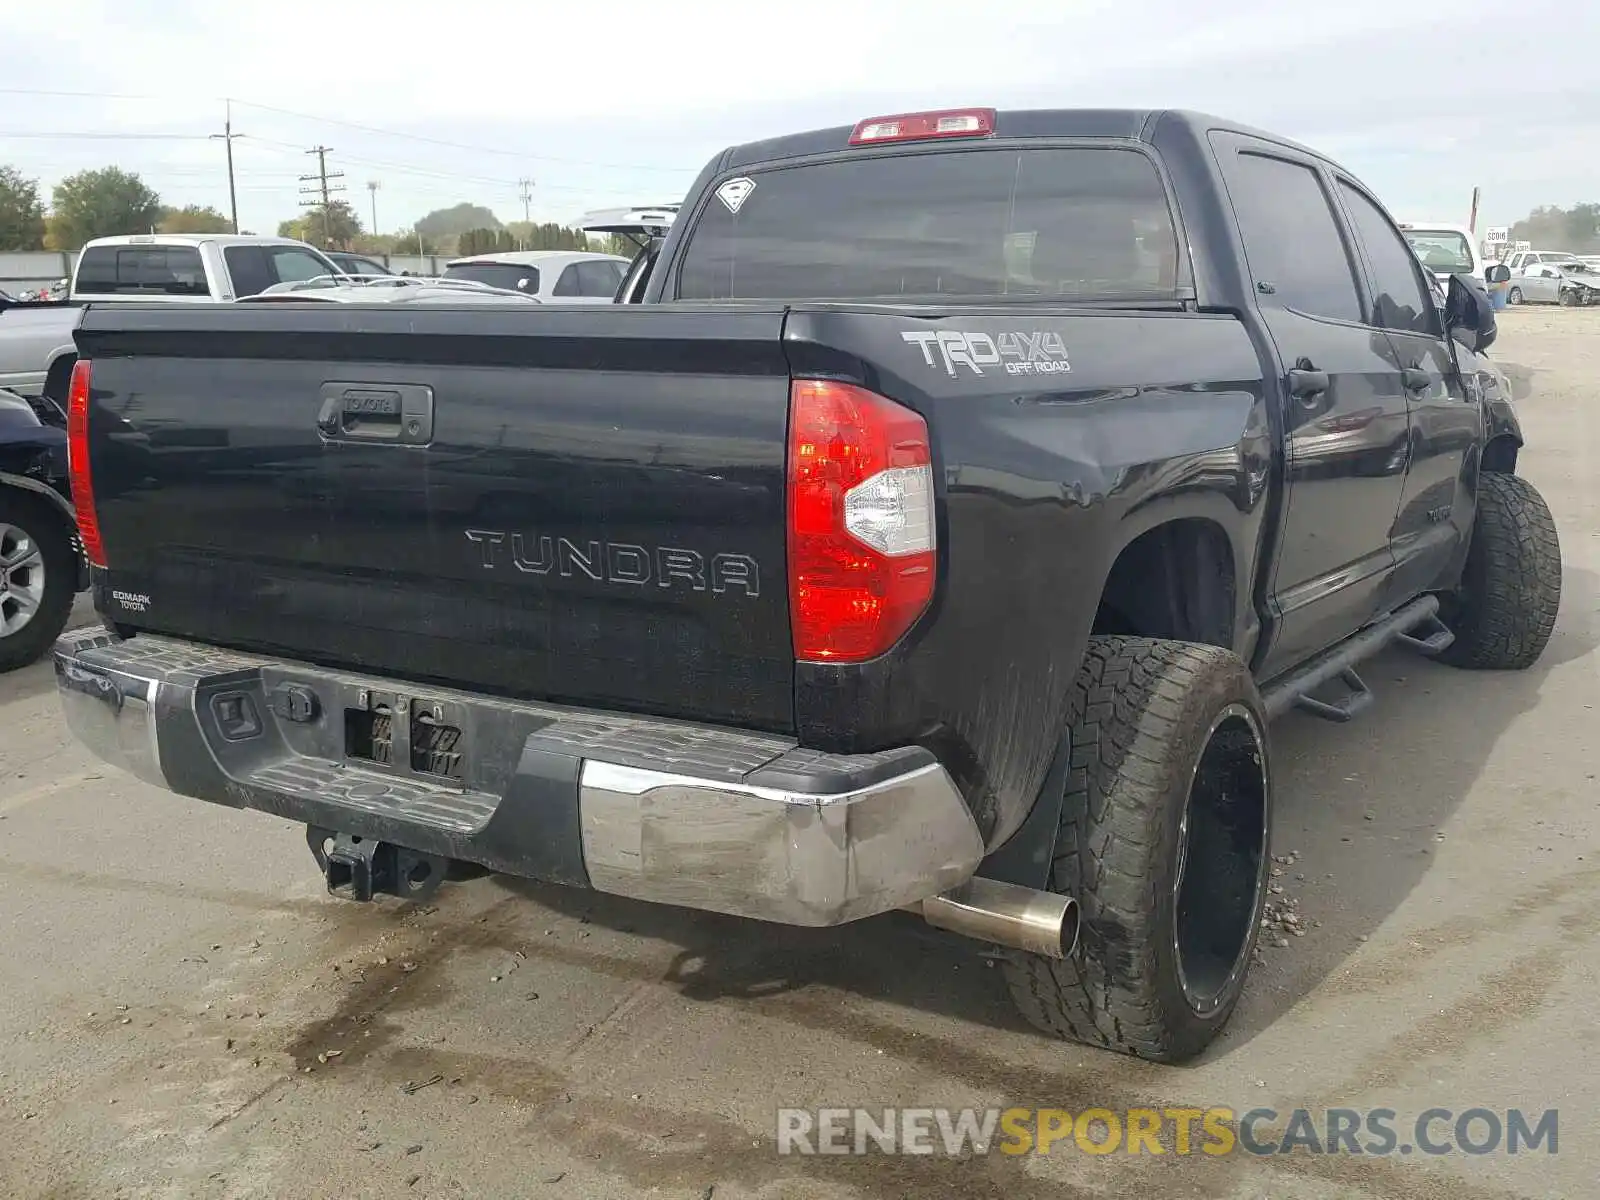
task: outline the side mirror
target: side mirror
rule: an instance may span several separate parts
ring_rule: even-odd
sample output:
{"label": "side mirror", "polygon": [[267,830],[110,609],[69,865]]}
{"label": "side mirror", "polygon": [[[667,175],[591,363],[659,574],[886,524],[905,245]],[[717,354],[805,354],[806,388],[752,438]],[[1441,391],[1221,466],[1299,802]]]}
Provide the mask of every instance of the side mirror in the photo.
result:
{"label": "side mirror", "polygon": [[1471,275],[1455,274],[1449,277],[1445,311],[1445,323],[1450,335],[1468,349],[1475,352],[1483,352],[1493,343],[1497,335],[1495,311],[1487,291]]}
{"label": "side mirror", "polygon": [[1491,284],[1508,282],[1511,277],[1510,269],[1502,263],[1495,263],[1486,268],[1485,275],[1486,281]]}

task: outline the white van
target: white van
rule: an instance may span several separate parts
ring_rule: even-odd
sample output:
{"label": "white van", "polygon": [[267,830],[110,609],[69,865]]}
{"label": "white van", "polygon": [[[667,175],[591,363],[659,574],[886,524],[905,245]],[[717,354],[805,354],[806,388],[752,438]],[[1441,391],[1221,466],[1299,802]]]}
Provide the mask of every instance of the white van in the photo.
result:
{"label": "white van", "polygon": [[1481,282],[1487,265],[1470,230],[1463,226],[1430,222],[1400,222],[1399,227],[1420,261],[1445,286],[1451,274],[1470,274]]}

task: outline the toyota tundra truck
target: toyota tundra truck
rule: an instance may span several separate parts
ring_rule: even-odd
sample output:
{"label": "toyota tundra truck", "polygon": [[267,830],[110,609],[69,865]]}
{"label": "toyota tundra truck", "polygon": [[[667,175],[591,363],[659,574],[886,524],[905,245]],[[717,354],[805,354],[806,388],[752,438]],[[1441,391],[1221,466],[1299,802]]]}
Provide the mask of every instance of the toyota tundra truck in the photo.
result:
{"label": "toyota tundra truck", "polygon": [[1193,112],[960,110],[892,115],[726,149],[704,168],[669,228],[644,248],[615,305],[514,309],[311,304],[89,308],[80,326],[68,407],[70,484],[103,627],[67,633],[54,653],[61,700],[76,736],[137,778],[188,797],[300,821],[331,893],[416,900],[474,868],[779,924],[828,927],[901,910],[1000,948],[1010,991],[1027,1019],[1050,1033],[1158,1061],[1190,1059],[1222,1030],[1244,987],[1268,885],[1274,788],[1268,723],[1291,708],[1343,722],[1374,700],[1357,667],[1392,642],[1466,669],[1527,669],[1550,639],[1560,599],[1560,552],[1550,511],[1516,469],[1523,435],[1489,349],[1496,318],[1479,282],[1453,276],[1442,307],[1400,230],[1367,186],[1314,149]]}

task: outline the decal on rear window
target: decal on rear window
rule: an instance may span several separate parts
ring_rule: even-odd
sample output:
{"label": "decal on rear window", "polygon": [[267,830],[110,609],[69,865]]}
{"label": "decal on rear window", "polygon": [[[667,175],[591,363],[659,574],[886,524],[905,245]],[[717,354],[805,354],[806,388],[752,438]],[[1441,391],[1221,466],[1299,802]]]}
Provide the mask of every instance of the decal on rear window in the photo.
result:
{"label": "decal on rear window", "polygon": [[715,194],[728,211],[736,214],[756,186],[755,182],[747,177],[740,177],[727,181],[718,188]]}

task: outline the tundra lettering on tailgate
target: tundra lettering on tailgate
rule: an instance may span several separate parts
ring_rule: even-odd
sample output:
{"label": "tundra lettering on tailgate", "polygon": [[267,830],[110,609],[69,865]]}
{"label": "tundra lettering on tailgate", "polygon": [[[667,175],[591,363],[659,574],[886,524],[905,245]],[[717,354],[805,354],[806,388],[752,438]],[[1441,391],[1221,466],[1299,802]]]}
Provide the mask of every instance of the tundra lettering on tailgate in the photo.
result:
{"label": "tundra lettering on tailgate", "polygon": [[513,569],[528,575],[586,579],[606,584],[679,588],[722,595],[734,590],[754,599],[760,595],[759,568],[755,559],[745,554],[717,553],[708,557],[695,550],[662,546],[655,547],[595,540],[576,541],[558,536],[471,529],[465,531],[466,539],[478,547],[482,567],[487,570]]}
{"label": "tundra lettering on tailgate", "polygon": [[983,376],[983,366],[1002,364],[1009,375],[1066,373],[1071,370],[1066,348],[1060,334],[1048,331],[1006,332],[995,337],[985,333],[947,330],[901,332],[902,340],[920,347],[926,365],[930,367],[941,365],[950,377],[957,377],[956,365],[967,367],[976,375]]}

